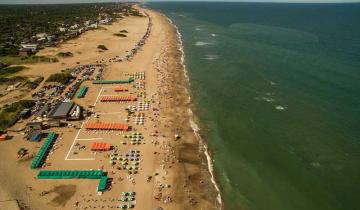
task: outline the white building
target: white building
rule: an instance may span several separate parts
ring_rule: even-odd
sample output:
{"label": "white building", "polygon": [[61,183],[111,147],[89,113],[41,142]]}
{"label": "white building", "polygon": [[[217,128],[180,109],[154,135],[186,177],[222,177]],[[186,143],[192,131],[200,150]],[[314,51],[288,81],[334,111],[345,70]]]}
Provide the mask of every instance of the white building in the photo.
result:
{"label": "white building", "polygon": [[57,29],[61,32],[66,32],[66,28],[62,27],[60,27]]}
{"label": "white building", "polygon": [[79,28],[79,25],[77,24],[75,24],[71,26],[70,25],[70,29],[75,29]]}
{"label": "white building", "polygon": [[22,49],[23,48],[26,48],[31,49],[34,53],[38,48],[38,44],[21,44]]}

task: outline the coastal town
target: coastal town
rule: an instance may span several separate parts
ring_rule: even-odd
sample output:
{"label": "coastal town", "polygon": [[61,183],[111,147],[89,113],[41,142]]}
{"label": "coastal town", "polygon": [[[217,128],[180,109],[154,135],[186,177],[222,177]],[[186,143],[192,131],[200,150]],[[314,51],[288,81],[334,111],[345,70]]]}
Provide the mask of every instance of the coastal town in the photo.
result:
{"label": "coastal town", "polygon": [[[3,78],[5,91],[0,98],[1,110],[0,115],[1,119],[0,144],[1,153],[12,160],[1,164],[2,177],[12,174],[18,169],[22,171],[14,176],[18,183],[1,183],[0,197],[9,197],[9,202],[0,204],[9,209],[45,209],[49,206],[54,209],[181,209],[185,206],[195,209],[215,209],[219,207],[216,191],[201,192],[201,187],[212,186],[207,166],[202,164],[204,158],[197,154],[199,143],[189,125],[183,124],[189,120],[186,114],[180,114],[186,109],[186,100],[180,99],[186,97],[186,78],[173,87],[168,83],[185,76],[175,63],[178,53],[176,35],[167,20],[157,13],[132,5],[120,6],[121,10],[116,17],[100,12],[96,19],[70,25],[62,25],[56,29],[63,35],[39,33],[27,40],[23,40],[18,46],[17,56],[25,60],[32,56],[47,57],[55,59],[44,63],[23,64],[25,69],[19,70],[21,76],[10,76],[6,74]],[[94,43],[91,54],[87,44],[99,38],[91,33],[98,33],[108,37],[109,42],[101,41]],[[187,145],[188,149],[181,155],[177,145]],[[3,69],[14,68],[16,64],[2,63]],[[112,39],[119,40],[119,47],[114,46]],[[38,68],[42,68],[43,74],[34,74]],[[178,174],[179,170],[187,170],[182,175]],[[14,198],[14,193],[19,191],[18,197]],[[181,91],[177,96],[172,91]],[[172,35],[166,37],[165,32]]]}

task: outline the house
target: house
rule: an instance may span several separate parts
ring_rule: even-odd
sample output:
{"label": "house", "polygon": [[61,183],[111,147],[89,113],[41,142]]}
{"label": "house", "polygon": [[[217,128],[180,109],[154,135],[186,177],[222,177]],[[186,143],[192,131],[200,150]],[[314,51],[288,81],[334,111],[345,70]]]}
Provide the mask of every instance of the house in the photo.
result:
{"label": "house", "polygon": [[37,44],[21,44],[21,48],[26,48],[31,49],[34,54],[37,50],[39,45]]}
{"label": "house", "polygon": [[39,33],[35,35],[37,38],[46,38],[47,36],[47,34],[45,33]]}
{"label": "house", "polygon": [[48,118],[52,120],[57,119],[74,120],[78,120],[81,116],[81,108],[80,106],[75,104],[74,102],[69,101],[67,102],[61,102],[54,107],[48,114]]}
{"label": "house", "polygon": [[21,82],[18,82],[13,85],[9,85],[6,89],[6,91],[11,91],[17,89],[21,84]]}
{"label": "house", "polygon": [[76,30],[75,29],[79,28],[80,25],[79,24],[75,24],[71,26],[70,25],[70,29]]}
{"label": "house", "polygon": [[55,35],[49,35],[51,36],[47,36],[47,40],[50,42],[53,42],[57,40],[57,36]]}
{"label": "house", "polygon": [[78,31],[79,34],[83,33],[85,31],[84,28],[79,28]]}
{"label": "house", "polygon": [[67,39],[72,38],[74,38],[78,36],[78,31],[71,31],[69,32],[65,35]]}
{"label": "house", "polygon": [[42,44],[46,42],[47,40],[47,38],[45,37],[41,37],[43,38],[38,38],[37,41],[37,43],[41,43]]}
{"label": "house", "polygon": [[106,19],[101,19],[99,22],[99,24],[107,24],[113,19],[109,18],[104,18]]}
{"label": "house", "polygon": [[35,115],[37,117],[43,118],[41,117],[43,117],[48,113],[49,109],[50,109],[48,104],[44,105]]}
{"label": "house", "polygon": [[61,121],[58,119],[51,119],[47,121],[46,124],[48,127],[60,127],[61,125]]}
{"label": "house", "polygon": [[58,28],[59,32],[66,32],[67,29],[64,27],[60,27]]}
{"label": "house", "polygon": [[20,52],[18,53],[20,57],[27,57],[33,54],[34,53],[32,49],[28,48],[22,48],[18,51]]}
{"label": "house", "polygon": [[31,110],[28,108],[23,109],[19,114],[19,117],[23,119],[25,119],[29,117],[30,117],[31,113]]}
{"label": "house", "polygon": [[68,116],[70,112],[74,105],[74,103],[72,102],[60,102],[48,113],[48,118],[51,119],[66,119]]}
{"label": "house", "polygon": [[43,133],[39,130],[30,130],[26,136],[26,138],[28,141],[39,142],[41,139],[43,135]]}
{"label": "house", "polygon": [[30,122],[26,124],[26,130],[41,130],[43,127],[42,123],[40,122]]}

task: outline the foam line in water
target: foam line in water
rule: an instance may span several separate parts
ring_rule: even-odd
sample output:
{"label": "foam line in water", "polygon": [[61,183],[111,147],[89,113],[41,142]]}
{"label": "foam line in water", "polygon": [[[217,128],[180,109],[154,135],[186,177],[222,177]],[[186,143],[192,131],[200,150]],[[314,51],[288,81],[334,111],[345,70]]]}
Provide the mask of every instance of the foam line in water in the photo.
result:
{"label": "foam line in water", "polygon": [[212,43],[200,41],[198,41],[193,45],[198,46],[204,46],[209,45]]}

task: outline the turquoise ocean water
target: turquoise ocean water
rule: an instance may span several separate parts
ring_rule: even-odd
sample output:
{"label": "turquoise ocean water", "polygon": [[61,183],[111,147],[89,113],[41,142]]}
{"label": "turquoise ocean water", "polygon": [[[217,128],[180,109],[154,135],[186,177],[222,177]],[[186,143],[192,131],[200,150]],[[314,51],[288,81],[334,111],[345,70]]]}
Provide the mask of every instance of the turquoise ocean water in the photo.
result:
{"label": "turquoise ocean water", "polygon": [[350,210],[360,209],[358,202],[360,195],[360,4],[282,4],[260,3],[195,3],[173,2],[171,3],[150,3],[146,5],[165,13],[177,26],[182,36],[186,56],[185,60],[191,83],[191,95],[196,107],[194,111],[200,120],[201,133],[213,153],[215,174],[221,190],[226,209],[277,210]]}

